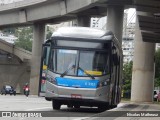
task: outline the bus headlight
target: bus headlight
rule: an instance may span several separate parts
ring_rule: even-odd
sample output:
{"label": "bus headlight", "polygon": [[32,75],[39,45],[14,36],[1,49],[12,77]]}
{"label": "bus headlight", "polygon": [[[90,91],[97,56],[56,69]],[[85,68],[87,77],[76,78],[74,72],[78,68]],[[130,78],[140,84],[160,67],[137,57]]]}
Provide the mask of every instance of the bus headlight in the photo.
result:
{"label": "bus headlight", "polygon": [[109,85],[108,84],[109,80],[104,80],[106,81],[99,82],[97,86],[97,88],[105,86]]}
{"label": "bus headlight", "polygon": [[55,78],[50,78],[50,80],[49,81],[54,84],[57,85],[57,82]]}

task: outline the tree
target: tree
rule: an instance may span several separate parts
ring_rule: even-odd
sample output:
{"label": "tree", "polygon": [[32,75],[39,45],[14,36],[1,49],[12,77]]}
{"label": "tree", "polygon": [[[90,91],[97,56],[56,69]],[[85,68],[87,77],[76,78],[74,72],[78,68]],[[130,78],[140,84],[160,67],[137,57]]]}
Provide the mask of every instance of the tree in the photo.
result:
{"label": "tree", "polygon": [[123,92],[127,94],[127,96],[125,94],[124,97],[131,97],[130,96],[131,86],[132,74],[132,70],[133,62],[131,61],[128,63],[124,64],[123,69],[123,81],[124,79],[123,86]]}
{"label": "tree", "polygon": [[[15,35],[18,39],[15,43],[16,46],[22,48],[31,52],[32,51],[32,47],[33,35],[33,27],[30,26],[30,27],[17,28],[15,31]],[[52,31],[50,27],[48,26],[47,25],[46,38],[47,39],[49,39],[51,36],[52,35]]]}
{"label": "tree", "polygon": [[160,86],[160,49],[158,49],[155,54],[155,87],[156,87]]}
{"label": "tree", "polygon": [[52,35],[53,32],[51,32],[55,30],[50,30],[52,29],[48,26],[47,25],[46,35],[46,39],[50,39]]}
{"label": "tree", "polygon": [[22,28],[17,28],[15,31],[15,35],[18,39],[15,43],[16,46],[22,48],[31,52],[32,51],[32,47],[33,35],[33,27],[24,27]]}

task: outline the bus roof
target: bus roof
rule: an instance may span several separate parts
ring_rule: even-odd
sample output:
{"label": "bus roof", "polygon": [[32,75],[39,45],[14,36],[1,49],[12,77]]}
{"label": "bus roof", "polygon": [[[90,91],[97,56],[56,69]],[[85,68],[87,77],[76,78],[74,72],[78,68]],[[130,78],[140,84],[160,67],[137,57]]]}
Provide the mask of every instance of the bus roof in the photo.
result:
{"label": "bus roof", "polygon": [[114,36],[112,32],[110,31],[105,31],[97,29],[85,27],[62,27],[60,28],[52,34],[52,37],[66,37],[77,38],[81,38],[94,39],[98,39],[111,40]]}

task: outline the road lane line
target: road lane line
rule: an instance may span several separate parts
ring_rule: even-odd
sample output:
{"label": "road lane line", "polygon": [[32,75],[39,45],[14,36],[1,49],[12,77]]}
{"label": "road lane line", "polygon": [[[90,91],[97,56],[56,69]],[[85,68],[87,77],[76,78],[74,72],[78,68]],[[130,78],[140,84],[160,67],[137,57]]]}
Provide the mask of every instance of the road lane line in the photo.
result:
{"label": "road lane line", "polygon": [[28,109],[24,111],[32,111],[36,110],[45,109],[51,108],[52,110],[52,107],[41,107],[43,108],[38,108]]}

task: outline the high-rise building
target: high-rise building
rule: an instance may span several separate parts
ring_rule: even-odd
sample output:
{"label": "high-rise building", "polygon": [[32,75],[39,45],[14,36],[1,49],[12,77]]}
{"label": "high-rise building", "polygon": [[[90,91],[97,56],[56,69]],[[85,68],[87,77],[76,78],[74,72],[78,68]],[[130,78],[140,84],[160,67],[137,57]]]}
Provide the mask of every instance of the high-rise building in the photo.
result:
{"label": "high-rise building", "polygon": [[90,27],[92,28],[96,28],[106,30],[107,17],[105,16],[106,17],[96,18],[97,17],[91,18],[91,23]]}

